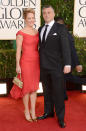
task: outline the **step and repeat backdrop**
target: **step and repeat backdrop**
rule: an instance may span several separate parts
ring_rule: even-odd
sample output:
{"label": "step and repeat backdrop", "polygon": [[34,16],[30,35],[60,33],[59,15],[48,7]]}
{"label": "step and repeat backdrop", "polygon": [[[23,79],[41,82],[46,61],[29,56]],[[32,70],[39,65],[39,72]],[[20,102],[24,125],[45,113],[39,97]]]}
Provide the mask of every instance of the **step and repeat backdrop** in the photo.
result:
{"label": "step and repeat backdrop", "polygon": [[74,19],[73,28],[73,32],[74,36],[81,37],[82,38],[86,38],[86,0],[75,0],[74,5]]}
{"label": "step and repeat backdrop", "polygon": [[[35,15],[36,19],[35,28],[36,26],[37,30],[40,25],[40,11],[41,13],[40,8],[41,0],[0,0],[0,40],[15,40],[16,38],[16,32],[24,27],[24,21],[22,15],[22,10],[25,8],[33,8],[35,11]],[[73,30],[73,34],[78,37],[85,38],[86,38],[86,0],[74,0],[74,13]]]}
{"label": "step and repeat backdrop", "polygon": [[41,0],[0,0],[0,40],[15,40],[16,38],[16,32],[24,27],[24,20],[22,16],[22,10],[25,8],[33,8],[35,11],[35,15],[36,21],[35,26],[38,30],[38,28],[40,25],[40,11],[41,13],[40,8]]}

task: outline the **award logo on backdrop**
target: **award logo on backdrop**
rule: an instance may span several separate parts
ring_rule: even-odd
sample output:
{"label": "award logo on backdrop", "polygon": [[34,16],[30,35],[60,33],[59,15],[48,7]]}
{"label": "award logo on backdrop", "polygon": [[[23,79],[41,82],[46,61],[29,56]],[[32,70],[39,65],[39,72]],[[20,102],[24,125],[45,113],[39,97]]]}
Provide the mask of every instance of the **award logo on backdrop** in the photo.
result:
{"label": "award logo on backdrop", "polygon": [[24,27],[24,20],[22,16],[22,10],[25,8],[33,8],[35,11],[35,15],[36,21],[35,26],[38,30],[38,28],[40,25],[40,11],[41,13],[40,8],[40,0],[0,0],[0,40],[15,40],[16,38],[16,32]]}
{"label": "award logo on backdrop", "polygon": [[74,19],[73,32],[74,36],[81,37],[82,38],[86,38],[86,0],[75,0],[74,7]]}

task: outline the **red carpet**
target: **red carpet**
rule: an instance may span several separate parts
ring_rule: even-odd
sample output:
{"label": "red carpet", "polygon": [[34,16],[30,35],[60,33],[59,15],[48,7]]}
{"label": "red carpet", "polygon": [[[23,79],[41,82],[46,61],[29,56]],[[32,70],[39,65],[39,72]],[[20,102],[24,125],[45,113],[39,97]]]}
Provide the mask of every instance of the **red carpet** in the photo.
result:
{"label": "red carpet", "polygon": [[[61,130],[68,131],[86,131],[86,94],[82,93],[79,92],[81,91],[69,91],[68,93],[69,99],[66,103],[66,112],[65,117],[66,125],[67,125],[65,129],[61,129],[58,124],[56,120],[56,116],[55,118],[49,118],[45,120],[41,120],[37,122],[32,123],[28,123],[24,118],[23,110],[24,108],[21,99],[16,101],[9,97],[0,97],[0,131],[63,131]],[[38,96],[37,101],[36,109],[37,115],[41,115],[43,112],[43,98],[42,96]]]}

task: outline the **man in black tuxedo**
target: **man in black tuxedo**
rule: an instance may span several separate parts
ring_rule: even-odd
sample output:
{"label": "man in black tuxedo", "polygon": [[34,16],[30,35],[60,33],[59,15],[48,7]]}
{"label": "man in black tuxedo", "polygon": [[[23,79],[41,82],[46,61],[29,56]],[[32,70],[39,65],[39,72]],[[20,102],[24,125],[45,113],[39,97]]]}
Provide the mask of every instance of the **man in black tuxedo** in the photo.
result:
{"label": "man in black tuxedo", "polygon": [[[39,28],[39,33],[40,37],[39,44],[40,64],[41,76],[41,80],[44,84],[45,85],[43,89],[44,93],[44,101],[45,107],[44,112],[45,112],[42,118],[53,116],[54,116],[53,105],[53,104],[55,105],[55,109],[56,115],[58,118],[59,123],[60,127],[64,128],[65,127],[64,118],[65,111],[64,96],[64,86],[63,88],[64,82],[64,74],[69,73],[71,70],[71,57],[69,43],[66,29],[64,25],[59,24],[54,21],[54,17],[55,15],[54,10],[52,6],[44,6],[42,10],[43,16],[45,23],[46,24]],[[41,117],[37,118],[40,119]]]}

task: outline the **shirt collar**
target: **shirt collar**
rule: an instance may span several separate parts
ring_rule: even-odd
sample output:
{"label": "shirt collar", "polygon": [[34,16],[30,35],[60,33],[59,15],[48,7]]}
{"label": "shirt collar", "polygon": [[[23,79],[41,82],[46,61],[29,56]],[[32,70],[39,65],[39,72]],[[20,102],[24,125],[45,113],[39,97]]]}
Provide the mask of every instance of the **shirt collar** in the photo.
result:
{"label": "shirt collar", "polygon": [[52,25],[56,22],[53,20],[47,24],[45,22],[45,25],[54,26]]}

